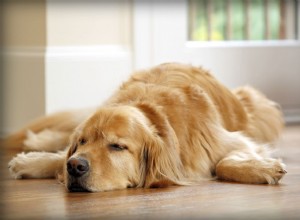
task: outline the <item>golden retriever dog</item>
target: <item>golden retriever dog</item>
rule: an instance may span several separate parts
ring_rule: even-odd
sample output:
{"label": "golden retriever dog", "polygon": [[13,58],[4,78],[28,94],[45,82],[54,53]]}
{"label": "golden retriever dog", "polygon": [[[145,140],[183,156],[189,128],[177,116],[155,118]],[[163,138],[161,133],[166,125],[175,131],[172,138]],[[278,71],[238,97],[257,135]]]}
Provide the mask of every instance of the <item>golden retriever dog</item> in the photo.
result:
{"label": "golden retriever dog", "polygon": [[16,155],[9,163],[10,172],[14,178],[48,178],[59,177],[69,191],[87,191],[94,192],[136,187],[165,187],[171,185],[189,185],[198,184],[205,180],[216,179],[255,184],[277,184],[286,172],[284,164],[278,159],[271,158],[272,144],[279,136],[284,123],[277,104],[267,99],[262,93],[248,86],[231,91],[223,86],[206,70],[188,65],[169,63],[137,72],[110,98],[99,108],[58,113],[42,118],[7,138],[6,142],[7,146],[21,146],[25,152]]}

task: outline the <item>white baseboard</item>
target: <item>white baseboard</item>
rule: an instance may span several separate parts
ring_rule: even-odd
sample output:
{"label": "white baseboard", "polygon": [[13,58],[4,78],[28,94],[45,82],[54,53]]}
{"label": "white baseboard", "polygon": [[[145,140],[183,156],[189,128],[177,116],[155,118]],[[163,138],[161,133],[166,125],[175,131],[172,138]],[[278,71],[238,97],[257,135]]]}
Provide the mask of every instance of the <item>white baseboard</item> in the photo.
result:
{"label": "white baseboard", "polygon": [[123,47],[118,45],[111,45],[109,46],[87,46],[65,47],[51,47],[47,48],[46,57],[46,113],[49,113],[65,109],[80,108],[99,105],[113,93],[124,80],[126,80],[132,71],[132,54],[130,48]]}

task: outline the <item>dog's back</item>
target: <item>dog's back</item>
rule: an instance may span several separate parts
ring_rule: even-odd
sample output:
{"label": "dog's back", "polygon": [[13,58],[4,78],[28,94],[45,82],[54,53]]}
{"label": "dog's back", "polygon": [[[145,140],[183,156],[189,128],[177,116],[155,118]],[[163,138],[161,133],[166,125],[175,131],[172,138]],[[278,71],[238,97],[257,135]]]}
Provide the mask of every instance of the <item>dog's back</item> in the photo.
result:
{"label": "dog's back", "polygon": [[[277,139],[283,126],[283,121],[282,116],[277,104],[267,99],[262,93],[251,87],[247,86],[231,91],[220,83],[207,71],[201,68],[194,67],[190,65],[185,65],[173,63],[167,63],[155,67],[149,70],[141,71],[133,75],[130,80],[123,85],[120,89],[128,91],[132,87],[141,87],[140,92],[135,92],[131,94],[126,93],[125,98],[126,102],[129,96],[135,96],[131,99],[145,99],[144,95],[148,96],[146,99],[158,102],[162,105],[172,105],[172,99],[168,98],[160,97],[165,86],[169,91],[173,89],[175,102],[180,103],[180,94],[175,91],[179,89],[187,96],[197,99],[198,93],[205,93],[209,98],[210,103],[216,107],[217,113],[224,128],[229,131],[240,131],[249,137],[260,143],[271,143]],[[117,97],[111,99],[112,102],[122,102],[123,95],[118,93]],[[204,113],[206,103],[198,101],[198,109]]]}

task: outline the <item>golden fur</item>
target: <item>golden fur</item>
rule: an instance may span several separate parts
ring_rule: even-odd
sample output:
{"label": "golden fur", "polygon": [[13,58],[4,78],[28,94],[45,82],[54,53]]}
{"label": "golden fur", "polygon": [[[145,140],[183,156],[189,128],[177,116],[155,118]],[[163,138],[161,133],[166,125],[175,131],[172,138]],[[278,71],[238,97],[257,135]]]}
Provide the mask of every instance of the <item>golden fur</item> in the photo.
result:
{"label": "golden fur", "polygon": [[[187,65],[168,63],[133,74],[129,80],[123,84],[115,94],[99,108],[86,111],[58,113],[41,119],[8,138],[6,142],[9,146],[22,146],[24,150],[33,152],[18,154],[9,164],[11,174],[16,178],[48,178],[58,175],[68,188],[75,183],[81,189],[89,191],[101,191],[134,187],[162,187],[170,185],[184,185],[197,184],[200,180],[216,178],[245,183],[263,183],[276,184],[286,172],[282,163],[276,159],[270,158],[270,146],[278,137],[283,125],[281,113],[275,103],[269,100],[261,93],[250,87],[241,87],[231,92],[221,84],[209,73],[202,69]],[[89,171],[79,178],[69,175],[66,166],[68,160],[82,158],[88,162]],[[71,136],[69,147],[63,151]],[[63,150],[58,152],[51,151]]]}

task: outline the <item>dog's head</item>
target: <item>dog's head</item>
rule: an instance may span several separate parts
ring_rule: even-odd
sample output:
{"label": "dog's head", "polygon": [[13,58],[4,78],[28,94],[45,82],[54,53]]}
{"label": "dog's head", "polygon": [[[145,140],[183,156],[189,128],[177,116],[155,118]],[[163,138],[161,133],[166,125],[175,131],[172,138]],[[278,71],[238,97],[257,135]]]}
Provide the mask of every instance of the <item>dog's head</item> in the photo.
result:
{"label": "dog's head", "polygon": [[76,129],[71,139],[71,145],[68,152],[64,170],[65,184],[70,191],[103,191],[133,187],[160,187],[172,184],[179,184],[183,178],[182,173],[182,166],[179,154],[177,139],[175,134],[168,121],[159,111],[148,104],[141,104],[134,106],[116,106],[103,108],[97,112],[85,122]]}

